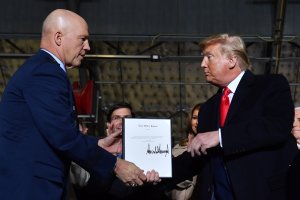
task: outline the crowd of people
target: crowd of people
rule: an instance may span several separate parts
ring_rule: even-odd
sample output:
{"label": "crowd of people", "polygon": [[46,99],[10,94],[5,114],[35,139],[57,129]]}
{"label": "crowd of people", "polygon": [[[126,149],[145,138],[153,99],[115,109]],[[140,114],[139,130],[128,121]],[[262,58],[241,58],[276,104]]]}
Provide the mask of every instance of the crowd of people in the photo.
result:
{"label": "crowd of people", "polygon": [[190,128],[182,142],[173,148],[172,178],[161,179],[155,169],[145,172],[133,163],[122,159],[122,119],[135,117],[130,104],[124,102],[113,105],[107,115],[106,137],[100,139],[88,134],[86,129],[77,123],[72,94],[72,89],[66,73],[67,69],[80,66],[82,60],[90,48],[88,38],[88,26],[85,20],[76,13],[63,9],[58,9],[51,12],[43,22],[40,50],[19,68],[7,85],[0,103],[0,200],[54,200],[69,199],[71,181],[77,199],[93,200],[98,199],[116,200],[123,199],[153,199],[162,200],[167,199],[186,200],[190,199],[207,200],[290,200],[299,199],[300,134],[299,109],[294,107],[288,82],[283,75],[254,75],[249,69],[251,64],[247,54],[245,45],[241,37],[235,35],[223,34],[214,35],[203,40],[200,44],[203,57],[201,64],[207,82],[219,88],[216,94],[200,105],[199,103],[193,108],[188,123]]}
{"label": "crowd of people", "polygon": [[[150,200],[154,199],[163,200],[164,196],[163,192],[156,192],[150,185],[146,185],[143,187],[129,187],[121,181],[119,179],[115,179],[109,187],[101,187],[98,181],[94,177],[90,176],[88,172],[84,169],[77,165],[72,165],[70,173],[71,177],[75,177],[71,181],[75,191],[75,196],[77,200],[99,200],[97,199],[106,200],[140,200],[138,199]],[[109,109],[107,115],[107,120],[106,137],[109,137],[110,135],[117,134],[115,141],[109,146],[105,149],[112,154],[117,157],[122,158],[122,133],[123,125],[122,118],[134,118],[135,114],[130,104],[125,102],[119,102],[112,105]]]}

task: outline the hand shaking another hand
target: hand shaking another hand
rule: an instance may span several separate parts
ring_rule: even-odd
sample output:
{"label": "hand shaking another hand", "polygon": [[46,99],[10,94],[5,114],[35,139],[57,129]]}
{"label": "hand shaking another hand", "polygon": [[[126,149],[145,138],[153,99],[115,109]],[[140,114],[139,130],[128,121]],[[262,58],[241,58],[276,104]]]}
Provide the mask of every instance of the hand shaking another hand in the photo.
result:
{"label": "hand shaking another hand", "polygon": [[[148,171],[145,175],[143,170],[142,170],[133,163],[119,158],[117,158],[114,171],[117,177],[128,186],[132,186],[132,187],[144,185],[142,184],[147,183],[152,183],[154,186],[162,180],[159,178],[159,174],[155,170],[149,171]],[[122,128],[120,128],[117,124],[109,123],[111,124],[107,124],[107,136],[104,138],[99,140],[97,145],[112,153],[115,149],[115,144],[116,144],[122,141],[121,134],[122,136]],[[122,147],[121,145],[118,146]]]}
{"label": "hand shaking another hand", "polygon": [[117,158],[116,166],[115,167],[114,171],[117,177],[128,186],[132,186],[133,187],[137,186],[141,186],[145,183],[143,182],[151,183],[154,185],[161,181],[157,172],[153,170],[150,172],[149,170],[145,175],[143,170],[142,170],[135,165],[135,164],[119,158]]}

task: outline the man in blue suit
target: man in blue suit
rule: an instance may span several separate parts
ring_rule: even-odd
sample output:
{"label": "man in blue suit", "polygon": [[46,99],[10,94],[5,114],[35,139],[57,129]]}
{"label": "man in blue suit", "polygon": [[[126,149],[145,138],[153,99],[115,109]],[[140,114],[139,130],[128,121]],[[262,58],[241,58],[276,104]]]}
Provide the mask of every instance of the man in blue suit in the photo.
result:
{"label": "man in blue suit", "polygon": [[66,68],[79,66],[86,53],[90,48],[88,40],[88,26],[85,20],[77,14],[67,10],[57,9],[50,13],[43,23],[41,43],[39,52],[26,61],[18,70],[11,79],[4,92],[0,106],[0,200],[59,200],[67,198],[66,192],[70,162],[74,161],[87,170],[105,185],[109,184],[116,176],[128,185],[142,185],[145,181],[158,180],[157,174],[146,176],[143,171],[133,164],[124,160],[117,158],[103,149],[113,143],[115,137],[110,137],[100,140],[94,137],[81,134],[76,126],[73,106],[72,89],[66,73]]}
{"label": "man in blue suit", "polygon": [[[173,160],[173,177],[179,181],[198,171],[199,175],[199,192],[199,200],[287,200],[287,182],[289,167],[297,152],[296,141],[290,133],[292,128],[294,111],[289,85],[286,79],[281,75],[255,75],[248,70],[250,62],[246,53],[245,45],[240,37],[226,34],[219,34],[206,39],[201,43],[203,58],[201,65],[207,81],[219,88],[218,92],[205,102],[202,106],[198,118],[197,134],[187,149],[192,154],[192,158],[188,153]],[[225,106],[229,107],[223,122],[221,119]],[[183,169],[188,167],[190,170]]]}

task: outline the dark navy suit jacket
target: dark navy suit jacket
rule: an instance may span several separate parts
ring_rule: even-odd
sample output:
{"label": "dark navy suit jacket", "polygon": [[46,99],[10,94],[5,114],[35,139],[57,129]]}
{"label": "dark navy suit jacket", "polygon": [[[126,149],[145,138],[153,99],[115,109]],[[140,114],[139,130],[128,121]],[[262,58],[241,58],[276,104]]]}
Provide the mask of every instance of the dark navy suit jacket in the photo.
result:
{"label": "dark navy suit jacket", "polygon": [[[292,128],[294,113],[294,108],[288,83],[282,75],[253,75],[248,69],[242,78],[232,99],[224,127],[221,131],[222,135],[223,153],[223,157],[234,194],[236,200],[287,200],[287,175],[289,167],[297,151],[296,142],[290,132]],[[212,178],[210,161],[212,152],[214,148],[208,151],[208,156],[202,156],[197,159],[191,159],[187,153],[173,162],[174,177],[178,180],[183,179],[190,175],[196,171],[199,173],[199,190],[194,192],[198,193],[199,200],[209,200],[212,192]],[[219,127],[219,108],[221,93],[221,89],[202,106],[199,114],[198,129],[198,133],[217,130]]]}
{"label": "dark navy suit jacket", "polygon": [[66,186],[68,181],[69,167],[71,160],[77,163],[89,171],[92,175],[97,177],[105,183],[109,182],[114,177],[113,168],[116,162],[116,158],[104,150],[98,147],[98,139],[90,136],[83,136],[76,127],[73,106],[72,89],[66,73],[52,57],[47,53],[40,50],[38,53],[29,59],[21,66],[10,80],[5,90],[0,103],[0,200],[57,200],[64,199],[66,195]]}

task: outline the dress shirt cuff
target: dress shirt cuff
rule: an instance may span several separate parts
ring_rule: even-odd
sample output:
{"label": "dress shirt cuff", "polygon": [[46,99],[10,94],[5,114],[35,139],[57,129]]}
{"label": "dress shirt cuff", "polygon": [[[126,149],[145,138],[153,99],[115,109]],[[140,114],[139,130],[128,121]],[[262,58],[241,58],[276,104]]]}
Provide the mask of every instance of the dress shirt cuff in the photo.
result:
{"label": "dress shirt cuff", "polygon": [[223,147],[222,142],[221,129],[221,128],[218,129],[219,135],[220,146]]}

